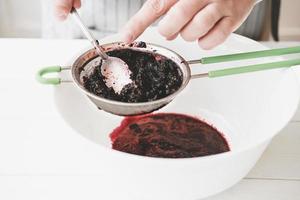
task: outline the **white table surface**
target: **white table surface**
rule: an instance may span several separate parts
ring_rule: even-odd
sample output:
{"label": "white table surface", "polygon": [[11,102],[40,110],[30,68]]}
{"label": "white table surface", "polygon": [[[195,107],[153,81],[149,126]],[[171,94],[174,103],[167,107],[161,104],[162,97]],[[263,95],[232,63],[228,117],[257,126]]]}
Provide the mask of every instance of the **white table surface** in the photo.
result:
{"label": "white table surface", "polygon": [[[108,199],[113,191],[113,187],[105,187],[95,184],[102,174],[96,168],[101,164],[97,156],[97,145],[83,138],[66,125],[57,112],[54,105],[51,87],[38,85],[34,78],[35,73],[39,67],[64,63],[66,58],[70,57],[70,52],[75,52],[79,49],[90,45],[85,41],[77,40],[35,40],[13,39],[0,39],[1,70],[0,75],[0,200],[31,200],[50,199],[61,200],[70,199],[74,200],[85,199],[99,199],[99,193],[106,194]],[[300,109],[288,125],[273,141],[257,164],[244,180],[225,192],[209,198],[208,200],[242,200],[262,199],[283,200],[287,199],[292,200],[300,199]],[[264,43],[268,46],[277,47],[285,46],[300,45],[300,41],[291,43]]]}

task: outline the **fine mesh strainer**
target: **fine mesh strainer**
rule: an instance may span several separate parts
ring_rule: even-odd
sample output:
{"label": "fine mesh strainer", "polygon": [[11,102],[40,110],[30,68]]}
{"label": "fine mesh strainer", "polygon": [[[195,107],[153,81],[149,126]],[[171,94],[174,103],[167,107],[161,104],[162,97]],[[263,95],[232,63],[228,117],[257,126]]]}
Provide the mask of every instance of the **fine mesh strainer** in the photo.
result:
{"label": "fine mesh strainer", "polygon": [[[167,48],[154,44],[146,43],[146,48],[141,48],[134,45],[126,45],[119,42],[102,45],[102,48],[106,51],[110,51],[116,49],[129,48],[136,50],[160,54],[174,61],[182,71],[183,77],[183,81],[181,87],[174,93],[164,98],[149,102],[135,103],[131,103],[121,102],[103,98],[95,95],[90,92],[83,87],[83,77],[88,76],[92,73],[94,68],[100,64],[100,59],[95,49],[91,49],[82,54],[81,56],[76,59],[72,66],[64,67],[58,66],[46,67],[40,70],[37,74],[37,80],[43,84],[57,85],[62,83],[73,82],[78,87],[81,92],[85,93],[92,102],[100,109],[113,114],[125,116],[144,114],[152,112],[166,105],[174,99],[176,95],[182,91],[187,85],[191,79],[206,77],[213,78],[236,74],[265,70],[288,67],[296,65],[300,65],[300,59],[289,60],[277,62],[260,64],[219,70],[210,71],[206,73],[191,75],[190,65],[197,64],[207,64],[224,62],[236,60],[248,59],[262,57],[283,55],[285,54],[300,53],[300,47],[294,47],[270,50],[252,52],[218,56],[208,57],[197,60],[187,61],[177,53]],[[61,78],[45,78],[44,75],[55,72],[60,72],[63,70],[71,70],[72,77],[73,81],[67,80],[61,80]]]}

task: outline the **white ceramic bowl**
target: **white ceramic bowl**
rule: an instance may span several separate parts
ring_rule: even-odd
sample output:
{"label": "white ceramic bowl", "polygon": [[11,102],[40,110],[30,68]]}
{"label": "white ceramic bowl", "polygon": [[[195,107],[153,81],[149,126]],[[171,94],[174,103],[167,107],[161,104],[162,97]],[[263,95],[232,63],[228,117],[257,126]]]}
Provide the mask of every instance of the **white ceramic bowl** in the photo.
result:
{"label": "white ceramic bowl", "polygon": [[[225,134],[231,147],[230,152],[204,157],[184,159],[166,159],[145,157],[119,152],[111,149],[109,134],[120,122],[123,118],[100,111],[81,93],[71,83],[55,87],[55,99],[58,110],[67,123],[80,134],[94,142],[90,145],[99,145],[103,148],[98,158],[104,163],[99,170],[106,172],[115,181],[114,185],[116,192],[125,192],[133,194],[129,199],[164,200],[168,199],[177,200],[195,200],[215,194],[229,188],[243,178],[255,164],[271,140],[290,120],[297,108],[299,97],[299,87],[293,69],[280,69],[275,70],[211,79],[206,78],[191,81],[187,88],[171,103],[157,112],[175,112],[187,114],[199,117],[214,125]],[[150,29],[139,39],[146,41],[163,45],[176,51],[188,60],[211,55],[240,52],[265,49],[262,45],[246,38],[233,34],[223,45],[212,51],[203,51],[194,43],[187,43],[178,38],[176,41],[170,42],[166,41],[157,34],[155,30]],[[202,66],[194,66],[193,73],[206,71],[212,69],[236,66],[240,64],[250,64],[257,63],[257,60]],[[104,43],[118,40],[118,35],[100,41]],[[260,59],[259,62],[266,62],[274,59]],[[75,60],[71,59],[69,66]],[[74,57],[75,58],[81,54],[84,50]],[[101,181],[105,183],[104,177]]]}

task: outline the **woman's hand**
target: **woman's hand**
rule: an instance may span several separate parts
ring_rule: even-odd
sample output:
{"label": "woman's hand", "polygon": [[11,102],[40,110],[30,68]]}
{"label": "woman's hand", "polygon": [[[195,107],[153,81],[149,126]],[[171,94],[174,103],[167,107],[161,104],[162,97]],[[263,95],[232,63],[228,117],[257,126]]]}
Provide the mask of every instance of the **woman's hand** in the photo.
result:
{"label": "woman's hand", "polygon": [[60,20],[65,20],[70,12],[71,12],[72,7],[79,8],[81,7],[81,0],[55,0],[55,16]]}
{"label": "woman's hand", "polygon": [[158,25],[158,29],[160,34],[169,40],[173,40],[180,34],[183,39],[187,41],[198,41],[199,45],[204,49],[210,49],[224,42],[229,35],[239,27],[249,14],[255,3],[255,0],[148,0],[139,11],[131,19],[124,28],[122,33],[124,42],[130,43],[134,40],[149,26],[161,16],[165,15]]}

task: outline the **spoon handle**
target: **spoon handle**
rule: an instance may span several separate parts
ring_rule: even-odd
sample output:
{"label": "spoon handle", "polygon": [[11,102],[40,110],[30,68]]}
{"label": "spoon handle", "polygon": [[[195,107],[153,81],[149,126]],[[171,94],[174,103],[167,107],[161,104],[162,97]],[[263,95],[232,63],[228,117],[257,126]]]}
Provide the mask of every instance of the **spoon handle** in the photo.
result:
{"label": "spoon handle", "polygon": [[231,75],[237,74],[248,73],[258,71],[268,70],[273,69],[282,68],[286,68],[297,65],[300,65],[300,59],[294,59],[292,60],[281,61],[277,62],[267,63],[252,65],[245,66],[232,68],[217,70],[212,71],[208,72],[208,77],[213,78]]}
{"label": "spoon handle", "polygon": [[257,51],[242,53],[223,55],[217,56],[205,57],[201,59],[188,61],[189,64],[199,64],[197,63],[205,64],[209,64],[225,62],[243,60],[248,59],[252,59],[264,57],[280,56],[281,55],[291,54],[300,53],[300,46],[294,46],[296,47],[291,47],[275,49],[267,50]]}
{"label": "spoon handle", "polygon": [[76,9],[72,7],[71,14],[72,15],[74,20],[78,25],[84,34],[91,43],[94,46],[101,58],[105,60],[108,59],[108,56],[102,49],[99,45],[98,40],[95,38],[84,24]]}

